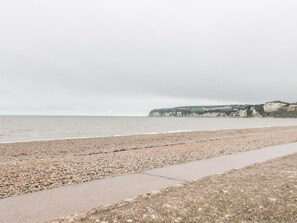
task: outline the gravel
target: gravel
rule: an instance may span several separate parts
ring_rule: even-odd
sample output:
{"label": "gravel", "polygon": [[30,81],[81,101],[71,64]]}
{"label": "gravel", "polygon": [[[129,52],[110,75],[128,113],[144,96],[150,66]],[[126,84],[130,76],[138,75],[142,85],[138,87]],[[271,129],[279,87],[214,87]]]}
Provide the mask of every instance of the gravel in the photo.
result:
{"label": "gravel", "polygon": [[4,198],[16,195],[24,194],[47,189],[89,181],[102,178],[121,175],[125,173],[134,173],[154,168],[177,164],[184,163],[196,160],[205,159],[216,156],[229,154],[281,144],[297,142],[297,126],[294,127],[280,127],[202,132],[172,133],[168,134],[146,135],[119,137],[110,137],[87,139],[60,140],[32,142],[0,144],[0,198]]}
{"label": "gravel", "polygon": [[106,222],[112,223],[121,222],[285,222],[289,223],[297,222],[297,154],[287,156],[263,163],[250,166],[243,169],[233,170],[225,174],[206,177],[198,181],[184,184],[177,187],[170,187],[158,193],[151,193],[140,196],[131,201],[127,201],[112,205],[95,209],[85,213],[78,214],[54,221],[51,223],[63,223],[76,222],[83,223]]}

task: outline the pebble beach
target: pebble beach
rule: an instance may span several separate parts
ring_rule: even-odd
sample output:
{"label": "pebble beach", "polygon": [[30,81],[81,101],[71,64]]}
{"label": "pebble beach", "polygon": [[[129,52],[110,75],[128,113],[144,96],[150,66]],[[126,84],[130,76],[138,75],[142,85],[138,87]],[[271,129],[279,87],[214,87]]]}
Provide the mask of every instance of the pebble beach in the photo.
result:
{"label": "pebble beach", "polygon": [[248,129],[213,131],[173,133],[162,134],[113,137],[41,141],[17,143],[4,143],[0,144],[0,199],[6,198],[11,196],[29,193],[103,178],[138,172],[150,169],[172,165],[224,155],[281,144],[297,142],[297,126],[279,127]]}
{"label": "pebble beach", "polygon": [[209,176],[197,181],[179,185],[162,190],[142,195],[131,200],[121,202],[117,204],[109,205],[86,212],[77,214],[53,221],[50,223],[68,223],[72,222],[83,223],[105,223],[110,222],[114,223],[139,222],[214,222],[218,223],[233,222],[278,222],[295,223],[297,218],[297,154],[293,154],[288,156],[253,165],[242,169],[233,170],[224,174]]}

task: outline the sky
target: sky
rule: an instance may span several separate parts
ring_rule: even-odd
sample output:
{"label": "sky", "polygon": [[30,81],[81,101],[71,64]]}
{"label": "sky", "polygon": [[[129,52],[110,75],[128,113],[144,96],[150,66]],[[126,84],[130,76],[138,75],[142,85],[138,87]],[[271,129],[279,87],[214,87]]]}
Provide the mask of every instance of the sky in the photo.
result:
{"label": "sky", "polygon": [[297,0],[206,0],[99,0],[43,0],[0,0],[0,114],[5,115],[147,115],[151,109],[177,106],[240,103],[261,103],[273,100],[297,102]]}

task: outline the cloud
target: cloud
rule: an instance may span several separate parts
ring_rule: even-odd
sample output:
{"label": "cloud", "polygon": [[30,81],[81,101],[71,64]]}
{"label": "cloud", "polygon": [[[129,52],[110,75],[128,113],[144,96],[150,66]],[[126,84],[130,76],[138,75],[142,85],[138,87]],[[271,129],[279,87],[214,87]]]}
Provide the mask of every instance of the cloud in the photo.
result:
{"label": "cloud", "polygon": [[297,77],[297,28],[296,1],[290,0],[285,3],[276,0],[226,1],[213,0],[205,2],[188,0],[182,2],[174,0],[150,1],[83,1],[73,0],[40,2],[42,1],[3,1],[0,6],[0,113],[37,114],[146,114],[151,108],[204,103],[257,103],[269,100],[279,99],[292,102],[296,101]]}

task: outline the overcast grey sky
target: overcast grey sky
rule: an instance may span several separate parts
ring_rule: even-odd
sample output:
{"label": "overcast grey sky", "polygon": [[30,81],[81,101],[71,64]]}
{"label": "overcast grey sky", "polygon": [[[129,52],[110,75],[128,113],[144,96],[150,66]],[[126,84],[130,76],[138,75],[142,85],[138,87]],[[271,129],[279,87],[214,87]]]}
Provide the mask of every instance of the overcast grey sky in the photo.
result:
{"label": "overcast grey sky", "polygon": [[0,0],[0,114],[125,115],[145,115],[153,108],[189,105],[236,103],[255,103],[278,99],[297,102],[297,0],[209,0],[205,1],[195,0],[59,0],[19,0]]}

